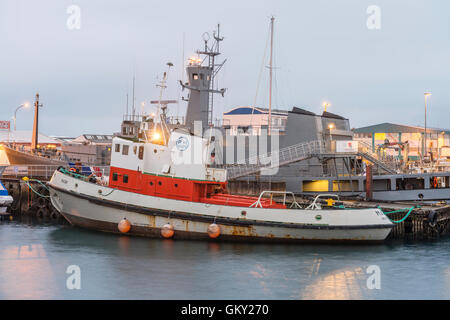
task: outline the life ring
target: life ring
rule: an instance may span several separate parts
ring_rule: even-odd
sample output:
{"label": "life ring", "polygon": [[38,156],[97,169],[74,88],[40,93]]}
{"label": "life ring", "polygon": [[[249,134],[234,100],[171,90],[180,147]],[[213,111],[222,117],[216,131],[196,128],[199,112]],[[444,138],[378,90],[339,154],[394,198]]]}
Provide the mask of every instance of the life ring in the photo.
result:
{"label": "life ring", "polygon": [[432,182],[433,188],[436,188],[434,189],[438,188],[438,181],[437,177],[433,177]]}

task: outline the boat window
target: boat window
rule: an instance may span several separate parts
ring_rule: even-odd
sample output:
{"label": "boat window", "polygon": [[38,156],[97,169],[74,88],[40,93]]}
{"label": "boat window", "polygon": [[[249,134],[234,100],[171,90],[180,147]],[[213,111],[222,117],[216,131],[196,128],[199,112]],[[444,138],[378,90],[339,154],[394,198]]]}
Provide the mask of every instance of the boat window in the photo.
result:
{"label": "boat window", "polygon": [[138,158],[141,160],[143,159],[144,149],[144,148],[145,147],[141,146],[140,145],[139,150]]}
{"label": "boat window", "polygon": [[128,183],[128,175],[123,175],[123,183]]}
{"label": "boat window", "polygon": [[112,179],[113,181],[117,181],[118,179],[118,174],[117,173],[113,173]]}
{"label": "boat window", "polygon": [[115,152],[120,152],[120,144],[115,144]]}
{"label": "boat window", "polygon": [[137,154],[137,146],[134,146],[133,149],[134,154]]}
{"label": "boat window", "polygon": [[128,155],[129,147],[128,145],[123,145],[122,151],[122,155]]}
{"label": "boat window", "polygon": [[194,72],[193,76],[193,80],[198,80],[199,77],[197,73],[196,75]]}

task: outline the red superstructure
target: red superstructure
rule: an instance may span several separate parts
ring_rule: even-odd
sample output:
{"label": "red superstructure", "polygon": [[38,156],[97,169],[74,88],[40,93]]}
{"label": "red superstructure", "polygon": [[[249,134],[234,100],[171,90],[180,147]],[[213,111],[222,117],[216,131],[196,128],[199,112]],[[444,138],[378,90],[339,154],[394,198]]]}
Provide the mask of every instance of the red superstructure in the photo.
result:
{"label": "red superstructure", "polygon": [[[187,201],[207,203],[223,205],[248,207],[256,201],[256,197],[234,195],[226,194],[227,182],[221,182],[201,180],[195,180],[173,177],[165,175],[158,175],[149,173],[145,173],[117,167],[111,167],[110,171],[109,186],[120,190],[153,196]],[[286,208],[286,206],[275,202],[270,199],[261,199],[260,202],[264,208]]]}

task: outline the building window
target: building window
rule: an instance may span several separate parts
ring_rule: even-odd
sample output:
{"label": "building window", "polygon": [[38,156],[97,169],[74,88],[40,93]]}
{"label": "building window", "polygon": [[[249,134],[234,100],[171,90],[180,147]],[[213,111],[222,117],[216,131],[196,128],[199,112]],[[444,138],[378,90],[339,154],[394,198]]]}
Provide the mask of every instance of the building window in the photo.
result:
{"label": "building window", "polygon": [[198,74],[193,74],[193,80],[198,80],[199,78]]}
{"label": "building window", "polygon": [[128,155],[129,147],[128,145],[123,145],[122,151],[122,155]]}
{"label": "building window", "polygon": [[115,144],[115,152],[120,152],[120,144]]}
{"label": "building window", "polygon": [[113,173],[112,179],[113,181],[117,181],[118,179],[118,174],[117,173]]}
{"label": "building window", "polygon": [[128,175],[123,175],[123,183],[128,183]]}
{"label": "building window", "polygon": [[138,158],[141,160],[143,160],[144,151],[144,147],[142,146],[140,146],[139,149]]}

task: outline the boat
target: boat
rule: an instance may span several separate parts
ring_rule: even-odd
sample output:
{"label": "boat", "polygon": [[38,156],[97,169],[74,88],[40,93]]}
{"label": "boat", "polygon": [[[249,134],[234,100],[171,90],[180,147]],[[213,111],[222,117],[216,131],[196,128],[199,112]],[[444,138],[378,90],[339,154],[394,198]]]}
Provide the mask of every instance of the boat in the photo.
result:
{"label": "boat", "polygon": [[25,151],[25,150],[16,149],[10,146],[1,143],[0,148],[0,152],[4,152],[8,161],[8,165],[48,165],[52,166],[67,165],[67,161],[65,161],[63,156],[59,154],[56,150],[52,152],[41,150],[37,150],[33,152],[35,153]]}
{"label": "boat", "polygon": [[[42,165],[53,166],[67,165],[68,158],[58,145],[59,143],[57,140],[41,135],[38,130],[39,120],[39,110],[42,106],[39,101],[39,93],[37,93],[35,98],[34,107],[34,120],[33,129],[30,136],[28,132],[22,131],[17,131],[7,132],[8,139],[5,139],[0,145],[0,163],[12,166],[31,165],[44,166]],[[51,142],[46,141],[42,142],[45,138]],[[39,144],[41,140],[43,145]]]}
{"label": "boat", "polygon": [[[112,155],[109,182],[107,186],[97,183],[94,179],[61,169],[55,171],[48,185],[52,204],[70,223],[76,226],[103,231],[153,237],[164,237],[165,231],[171,230],[173,239],[202,239],[280,241],[383,241],[391,231],[393,224],[379,208],[351,209],[333,206],[326,208],[317,199],[305,209],[300,206],[292,193],[284,192],[265,191],[258,197],[231,195],[226,192],[226,170],[208,167],[206,161],[196,164],[186,164],[185,160],[201,152],[194,152],[195,146],[202,146],[202,152],[207,148],[207,140],[180,129],[172,129],[166,145],[150,142],[134,141],[117,137],[113,139],[114,151]],[[218,228],[220,235],[215,238],[211,233],[211,228]],[[281,195],[284,200],[278,203],[273,199],[273,195]],[[292,197],[289,207],[286,201],[286,197]],[[123,224],[128,225],[128,230],[120,229]],[[266,199],[265,195],[272,195]]]}
{"label": "boat", "polygon": [[[0,216],[6,214],[7,208],[12,204],[13,200],[13,198],[9,195],[7,190],[1,181],[0,182]],[[5,168],[5,166],[0,166],[0,178]]]}
{"label": "boat", "polygon": [[62,167],[55,171],[48,185],[52,204],[72,225],[99,231],[160,238],[186,239],[289,242],[306,241],[384,241],[394,225],[379,208],[346,208],[333,199],[334,195],[325,195],[326,203],[318,196],[308,205],[300,205],[292,192],[265,190],[257,197],[228,194],[227,189],[227,169],[212,167],[210,154],[213,141],[194,134],[185,127],[169,128],[163,112],[158,120],[151,129],[141,128],[142,139],[114,137],[108,184],[102,184],[94,175],[88,176],[69,171]]}
{"label": "boat", "polygon": [[[48,185],[52,204],[72,225],[100,231],[161,238],[186,239],[289,242],[306,241],[383,241],[389,234],[394,225],[379,208],[345,208],[334,195],[318,195],[310,204],[299,203],[292,192],[284,191],[263,190],[259,196],[249,196],[230,194],[227,188],[230,176],[236,176],[236,168],[216,166],[215,154],[220,148],[219,136],[213,136],[196,129],[196,125],[210,127],[212,112],[205,112],[211,104],[210,95],[217,93],[223,95],[226,89],[216,90],[213,79],[220,67],[213,63],[218,54],[218,44],[222,39],[218,30],[214,35],[215,43],[211,47],[205,38],[205,50],[197,52],[208,57],[207,65],[201,65],[202,59],[190,59],[187,68],[188,82],[180,84],[190,91],[185,123],[168,121],[167,106],[173,100],[163,100],[163,92],[167,85],[167,71],[158,85],[161,89],[158,101],[153,101],[157,106],[156,116],[144,116],[138,121],[123,121],[121,133],[113,138],[109,171],[109,179],[105,184],[93,174],[88,176],[61,168],[55,171]],[[168,63],[169,69],[174,64]]]}

